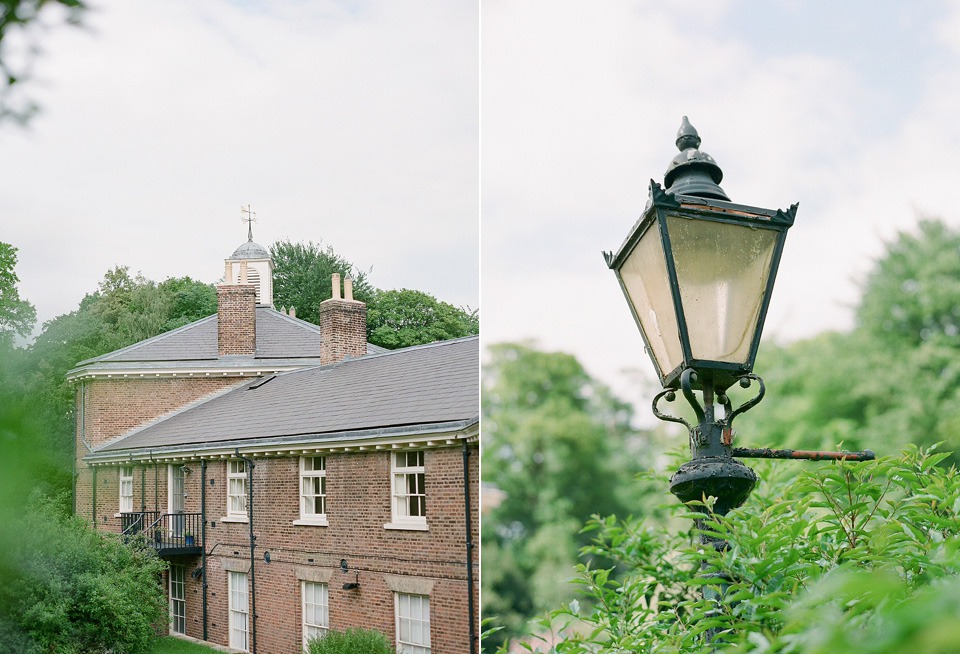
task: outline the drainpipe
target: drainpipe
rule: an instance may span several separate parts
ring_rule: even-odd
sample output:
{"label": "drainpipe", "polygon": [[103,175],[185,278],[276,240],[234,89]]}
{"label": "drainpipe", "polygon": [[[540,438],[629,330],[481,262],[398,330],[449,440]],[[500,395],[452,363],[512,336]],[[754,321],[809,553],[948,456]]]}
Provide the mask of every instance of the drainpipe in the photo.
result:
{"label": "drainpipe", "polygon": [[160,516],[160,509],[158,499],[158,463],[153,459],[152,450],[149,454],[151,462],[153,462],[155,487],[155,510]]}
{"label": "drainpipe", "polygon": [[464,438],[463,447],[464,497],[466,525],[466,562],[468,597],[468,603],[470,650],[470,654],[476,654],[476,643],[477,639],[476,632],[474,598],[474,587],[472,573],[473,567],[472,563],[473,549],[474,545],[472,541],[470,491],[469,486],[469,460],[470,452],[466,441]]}
{"label": "drainpipe", "polygon": [[92,518],[93,526],[96,530],[97,522],[97,467],[93,465],[92,474],[93,483],[92,500]]}
{"label": "drainpipe", "polygon": [[205,458],[201,460],[202,477],[201,500],[201,516],[202,520],[201,531],[202,580],[202,607],[203,629],[203,640],[208,641],[207,599],[207,561],[205,533],[207,524],[206,521],[205,502],[207,479],[207,462]]}
{"label": "drainpipe", "polygon": [[256,654],[257,647],[256,632],[257,615],[256,610],[255,575],[255,542],[253,518],[253,476],[252,478],[254,464],[252,459],[243,456],[239,453],[239,449],[235,447],[235,458],[243,460],[247,464],[248,478],[247,482],[248,494],[248,516],[250,551],[250,581],[251,603],[252,622],[251,635],[253,647],[252,654]]}

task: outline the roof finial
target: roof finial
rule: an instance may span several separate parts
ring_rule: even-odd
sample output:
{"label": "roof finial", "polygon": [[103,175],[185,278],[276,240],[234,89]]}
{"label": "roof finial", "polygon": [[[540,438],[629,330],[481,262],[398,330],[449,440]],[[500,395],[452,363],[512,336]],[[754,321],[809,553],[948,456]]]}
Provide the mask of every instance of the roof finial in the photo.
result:
{"label": "roof finial", "polygon": [[713,158],[699,149],[701,141],[697,131],[688,120],[684,115],[675,141],[680,153],[673,158],[664,176],[664,188],[667,193],[674,195],[684,195],[729,201],[729,198],[719,185],[723,177],[722,171]]}
{"label": "roof finial", "polygon": [[676,146],[681,151],[692,148],[699,148],[701,140],[696,129],[690,123],[687,116],[683,116],[681,126],[678,131],[676,141]]}
{"label": "roof finial", "polygon": [[248,242],[252,242],[252,222],[256,222],[256,213],[252,211],[249,204],[245,208],[241,205],[241,213],[247,214],[247,216],[241,218],[241,222],[246,222],[248,225]]}

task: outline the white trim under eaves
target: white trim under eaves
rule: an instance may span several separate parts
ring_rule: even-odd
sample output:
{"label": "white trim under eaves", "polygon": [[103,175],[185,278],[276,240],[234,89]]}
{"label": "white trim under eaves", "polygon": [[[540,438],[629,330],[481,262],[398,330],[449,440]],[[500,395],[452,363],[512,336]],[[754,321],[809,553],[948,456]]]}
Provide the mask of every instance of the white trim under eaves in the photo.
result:
{"label": "white trim under eaves", "polygon": [[237,448],[243,454],[256,458],[320,455],[333,453],[389,451],[404,449],[430,449],[479,442],[479,419],[475,419],[427,425],[364,430],[334,434],[318,434],[256,439],[241,441],[196,444],[166,447],[142,448],[134,450],[97,451],[81,459],[89,466],[111,466],[143,462],[172,463],[204,460],[218,460],[234,458]]}
{"label": "white trim under eaves", "polygon": [[273,366],[269,365],[225,368],[221,367],[125,369],[121,370],[94,370],[87,372],[79,372],[73,375],[68,373],[65,380],[72,382],[95,379],[202,378],[245,377],[249,378],[292,371],[317,366],[313,363],[295,365]]}

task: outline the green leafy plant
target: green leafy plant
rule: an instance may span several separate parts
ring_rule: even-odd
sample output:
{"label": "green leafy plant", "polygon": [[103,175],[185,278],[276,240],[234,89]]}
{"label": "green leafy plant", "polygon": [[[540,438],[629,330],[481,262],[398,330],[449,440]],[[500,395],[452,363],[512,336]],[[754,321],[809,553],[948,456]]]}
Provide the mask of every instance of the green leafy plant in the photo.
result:
{"label": "green leafy plant", "polygon": [[0,651],[31,653],[54,652],[68,654],[121,651],[133,654],[151,652],[157,633],[157,627],[166,621],[166,606],[157,577],[166,566],[150,549],[95,530],[83,520],[65,515],[59,509],[63,501],[37,500],[24,517],[4,526],[17,534],[16,541],[6,540],[3,554],[8,563],[0,580]]}
{"label": "green leafy plant", "polygon": [[[910,447],[898,457],[886,457],[873,462],[826,464],[784,479],[784,472],[797,469],[780,462],[759,466],[763,481],[745,505],[722,519],[703,520],[703,531],[728,543],[724,549],[701,548],[698,528],[683,533],[661,525],[596,517],[584,528],[594,539],[582,552],[591,557],[602,554],[633,573],[615,579],[610,568],[597,569],[578,564],[576,583],[584,597],[546,615],[537,623],[541,645],[526,644],[529,651],[610,653],[633,652],[703,652],[709,639],[715,651],[804,653],[850,652],[931,654],[960,651],[960,484],[955,470],[937,466],[948,454]],[[687,519],[703,515],[678,505],[673,515]]]}
{"label": "green leafy plant", "polygon": [[307,654],[396,654],[394,650],[385,636],[378,631],[371,629],[350,628],[343,632],[331,631],[320,637],[309,640],[306,650]]}

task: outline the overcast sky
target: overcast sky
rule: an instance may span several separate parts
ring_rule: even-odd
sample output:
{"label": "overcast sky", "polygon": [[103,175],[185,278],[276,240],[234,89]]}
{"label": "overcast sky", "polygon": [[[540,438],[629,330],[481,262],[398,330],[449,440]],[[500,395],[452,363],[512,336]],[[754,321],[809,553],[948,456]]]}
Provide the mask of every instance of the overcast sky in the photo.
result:
{"label": "overcast sky", "polygon": [[0,124],[0,239],[19,248],[20,293],[36,306],[40,322],[73,310],[111,267],[124,264],[154,280],[186,275],[209,283],[223,276],[223,260],[247,238],[239,207],[250,204],[258,216],[253,239],[266,247],[280,239],[322,241],[363,269],[374,268],[370,280],[377,288],[415,288],[459,306],[478,307],[479,7],[473,0],[358,1],[92,0],[81,30],[60,25],[38,36],[43,49],[26,88],[43,109],[26,130],[9,121]]}
{"label": "overcast sky", "polygon": [[606,268],[600,250],[616,250],[645,205],[649,179],[660,181],[676,149],[673,140],[685,114],[702,136],[701,149],[715,158],[725,174],[721,185],[734,202],[776,209],[800,202],[795,226],[789,232],[764,335],[765,340],[787,341],[853,325],[851,307],[859,297],[858,285],[887,240],[914,226],[919,215],[938,216],[960,229],[960,3],[934,0],[817,2],[724,0],[708,2],[619,1],[587,2],[493,0],[483,3],[481,20],[482,238],[483,332],[486,342],[535,338],[543,348],[574,352],[591,372],[649,412],[650,393],[637,384],[637,370],[652,381],[652,368],[613,273]]}
{"label": "overcast sky", "polygon": [[380,288],[418,288],[457,305],[479,306],[482,277],[482,330],[485,343],[533,338],[544,348],[569,351],[623,396],[646,403],[636,377],[653,375],[621,293],[599,252],[616,249],[643,208],[649,179],[662,180],[683,114],[688,116],[724,172],[723,189],[737,203],[780,209],[799,201],[798,220],[789,233],[764,339],[786,341],[851,326],[858,285],[887,240],[923,215],[938,216],[960,229],[960,212],[953,197],[960,178],[960,2],[945,0],[815,2],[738,0],[704,2],[516,0],[465,1],[145,1],[95,0],[82,29],[58,28],[46,32],[29,89],[44,108],[28,129],[0,123],[0,239],[20,247],[21,294],[36,304],[41,321],[71,310],[112,265],[127,265],[153,279],[185,275],[213,283],[222,275],[224,258],[246,238],[239,207],[250,203],[260,218],[253,231],[257,242],[322,240],[364,269],[373,266],[372,282]]}

